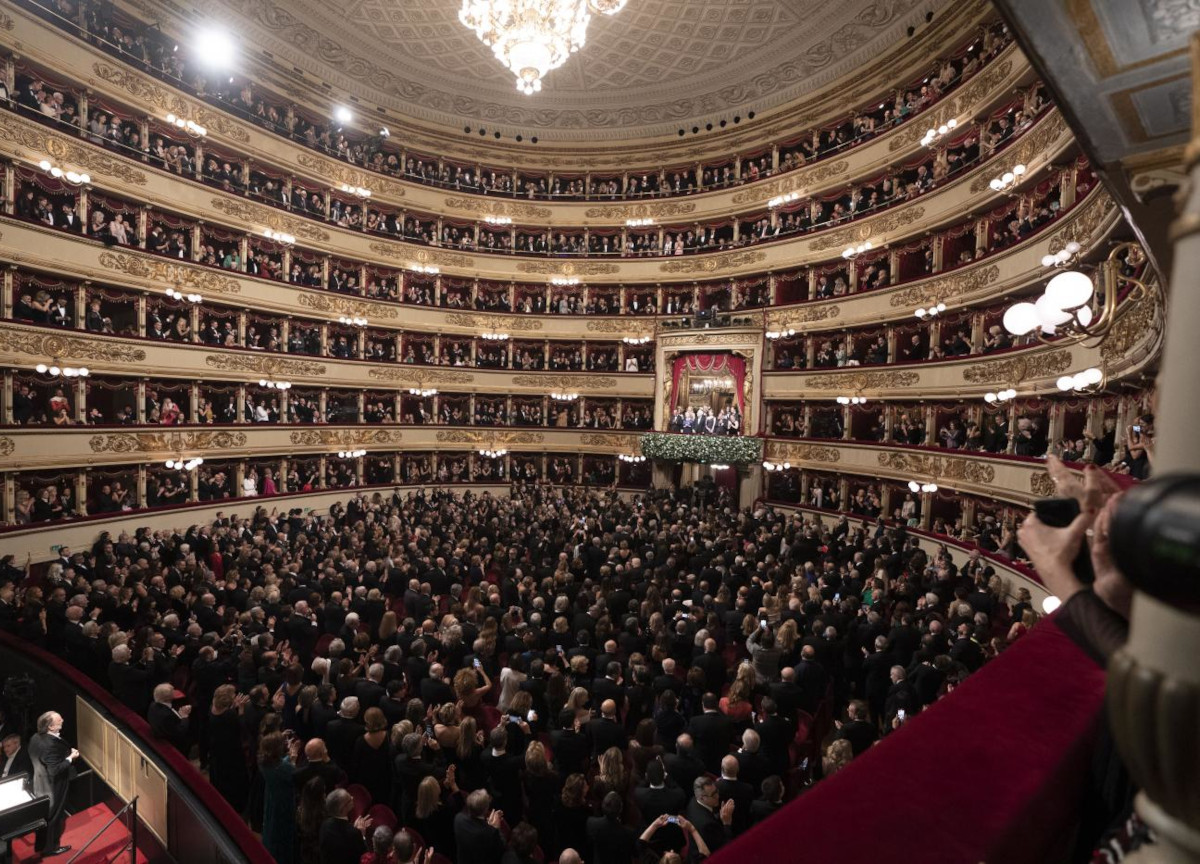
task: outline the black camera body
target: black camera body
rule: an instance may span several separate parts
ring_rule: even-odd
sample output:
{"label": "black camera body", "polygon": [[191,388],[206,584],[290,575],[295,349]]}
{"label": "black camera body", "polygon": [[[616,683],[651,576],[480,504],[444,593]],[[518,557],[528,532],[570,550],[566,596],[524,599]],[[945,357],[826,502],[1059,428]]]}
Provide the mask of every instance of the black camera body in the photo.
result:
{"label": "black camera body", "polygon": [[1113,517],[1110,542],[1114,559],[1121,570],[1137,588],[1166,603],[1200,612],[1200,475],[1177,474],[1159,477],[1131,488],[1124,495]]}

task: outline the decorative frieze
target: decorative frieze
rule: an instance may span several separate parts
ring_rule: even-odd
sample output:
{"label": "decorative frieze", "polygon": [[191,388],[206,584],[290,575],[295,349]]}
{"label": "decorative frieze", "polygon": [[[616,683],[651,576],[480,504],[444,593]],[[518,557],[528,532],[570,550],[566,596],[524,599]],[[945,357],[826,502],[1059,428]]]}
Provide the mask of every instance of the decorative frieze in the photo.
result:
{"label": "decorative frieze", "polygon": [[87,441],[92,453],[170,453],[233,449],[245,446],[247,439],[245,432],[219,431],[195,431],[112,433],[94,435]]}

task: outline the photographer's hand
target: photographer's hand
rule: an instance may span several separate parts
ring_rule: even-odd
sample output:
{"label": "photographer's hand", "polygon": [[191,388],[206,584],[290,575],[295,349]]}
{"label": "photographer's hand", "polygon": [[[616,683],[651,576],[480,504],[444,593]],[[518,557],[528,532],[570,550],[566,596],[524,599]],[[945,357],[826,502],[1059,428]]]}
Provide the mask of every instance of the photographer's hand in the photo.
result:
{"label": "photographer's hand", "polygon": [[1096,515],[1094,510],[1084,510],[1066,528],[1057,528],[1047,525],[1038,518],[1035,512],[1030,512],[1017,531],[1018,541],[1035,567],[1048,590],[1063,602],[1085,587],[1073,571],[1073,562]]}

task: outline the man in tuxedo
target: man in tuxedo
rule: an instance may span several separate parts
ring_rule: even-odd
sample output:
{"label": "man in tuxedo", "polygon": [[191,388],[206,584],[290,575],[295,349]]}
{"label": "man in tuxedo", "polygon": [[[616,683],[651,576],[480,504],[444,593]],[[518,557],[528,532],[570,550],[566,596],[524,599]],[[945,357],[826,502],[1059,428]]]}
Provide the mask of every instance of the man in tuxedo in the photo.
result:
{"label": "man in tuxedo", "polygon": [[730,841],[735,802],[731,799],[721,804],[717,786],[711,778],[703,776],[696,779],[693,784],[693,798],[688,803],[685,815],[703,839],[712,853]]}
{"label": "man in tuxedo", "polygon": [[868,706],[863,700],[852,700],[847,709],[847,718],[845,722],[835,721],[838,730],[834,738],[848,740],[851,744],[854,757],[858,757],[870,747],[879,736],[875,725],[868,720]]}
{"label": "man in tuxedo", "polygon": [[727,672],[725,660],[718,652],[718,646],[715,639],[707,638],[704,644],[704,653],[693,661],[693,665],[702,668],[705,674],[705,687],[707,692],[720,693],[726,680]]}
{"label": "man in tuxedo", "polygon": [[706,773],[704,763],[694,755],[694,743],[692,737],[686,733],[682,733],[676,739],[676,752],[664,754],[663,760],[668,774],[682,789],[690,789],[695,780]]}
{"label": "man in tuxedo", "polygon": [[761,747],[761,740],[759,734],[753,729],[748,729],[743,732],[742,739],[742,745],[735,755],[739,766],[738,777],[743,783],[747,784],[754,790],[758,790],[763,780],[772,773],[771,765],[760,751]]}
{"label": "man in tuxedo", "polygon": [[627,738],[624,728],[617,720],[617,706],[613,699],[606,699],[601,705],[601,716],[590,720],[586,727],[586,734],[591,743],[592,755],[597,757],[609,748],[615,746],[624,751],[627,742]]}
{"label": "man in tuxedo", "polygon": [[[811,645],[804,645],[801,650],[801,661],[794,667],[793,680],[799,691],[798,707],[810,714],[814,714],[820,702],[824,697],[828,687],[829,675],[818,659],[816,649]],[[779,702],[781,713],[790,714],[783,707],[783,703]]]}
{"label": "man in tuxedo", "polygon": [[23,747],[20,736],[14,733],[5,736],[0,743],[0,780],[6,779],[20,775],[27,775],[27,781],[31,783],[33,771],[33,765],[27,748]]}
{"label": "man in tuxedo", "polygon": [[796,734],[797,724],[779,716],[778,707],[774,699],[768,696],[763,698],[760,705],[761,713],[758,724],[755,728],[760,740],[760,752],[769,765],[776,766],[786,764],[789,753],[789,748]]}
{"label": "man in tuxedo", "polygon": [[33,767],[33,795],[50,797],[50,805],[46,826],[37,832],[36,847],[40,855],[52,857],[66,853],[71,847],[59,845],[66,817],[65,806],[69,784],[74,775],[73,761],[79,757],[79,752],[60,738],[64,719],[56,712],[50,711],[39,716],[36,726],[37,732],[30,741],[29,754]]}
{"label": "man in tuxedo", "polygon": [[340,765],[350,765],[355,741],[365,733],[365,724],[359,718],[359,703],[357,697],[349,696],[341,701],[338,716],[327,724],[325,738],[330,754],[334,761]]}
{"label": "man in tuxedo", "polygon": [[702,703],[703,713],[692,718],[687,729],[695,743],[695,751],[708,772],[716,774],[720,769],[721,759],[728,753],[734,730],[730,719],[719,711],[719,701],[717,696],[711,692],[703,694]]}
{"label": "man in tuxedo", "polygon": [[354,808],[354,801],[350,793],[343,789],[335,789],[326,796],[326,817],[319,830],[319,861],[323,864],[339,864],[358,861],[368,850],[362,831],[370,827],[371,819],[364,815],[351,824],[349,818]]}
{"label": "man in tuxedo", "polygon": [[193,707],[187,704],[177,711],[172,705],[174,689],[171,683],[162,683],[155,687],[153,693],[153,702],[148,710],[147,719],[152,732],[158,736],[166,739],[186,756],[190,748],[189,735],[189,718]]}
{"label": "man in tuxedo", "polygon": [[[380,663],[374,663],[369,666],[366,679],[358,682],[355,687],[355,692],[360,704],[360,709],[364,711],[373,707],[378,707],[386,694],[386,689],[383,682],[384,674],[384,665]],[[428,703],[432,704],[442,704],[440,703]]]}
{"label": "man in tuxedo", "polygon": [[551,731],[550,738],[556,764],[563,775],[568,776],[573,773],[585,773],[590,753],[590,745],[588,739],[580,731],[580,723],[573,710],[568,708],[561,712],[558,729]]}
{"label": "man in tuxedo", "polygon": [[501,810],[491,810],[491,799],[486,790],[478,789],[468,795],[465,808],[455,815],[453,824],[457,851],[457,864],[499,864],[506,850],[506,844],[498,828],[503,818]]}

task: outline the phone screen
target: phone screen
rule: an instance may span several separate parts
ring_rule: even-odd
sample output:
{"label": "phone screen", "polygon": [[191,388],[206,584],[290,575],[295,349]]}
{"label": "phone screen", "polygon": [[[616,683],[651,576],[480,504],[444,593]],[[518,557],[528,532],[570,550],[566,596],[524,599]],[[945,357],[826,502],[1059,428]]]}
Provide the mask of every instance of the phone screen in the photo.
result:
{"label": "phone screen", "polygon": [[529,722],[533,722],[535,718],[535,711],[531,708],[527,713],[526,720]]}
{"label": "phone screen", "polygon": [[897,712],[897,716],[899,720],[904,721],[906,718],[906,713],[905,709],[899,709]]}
{"label": "phone screen", "polygon": [[761,619],[760,624],[761,629],[766,630],[768,627],[768,623],[766,620],[762,620]]}
{"label": "phone screen", "polygon": [[477,658],[475,658],[473,662],[474,667],[476,668],[480,668],[482,664],[481,665],[481,661]]}
{"label": "phone screen", "polygon": [[678,816],[667,816],[667,823],[677,825],[678,823]]}

